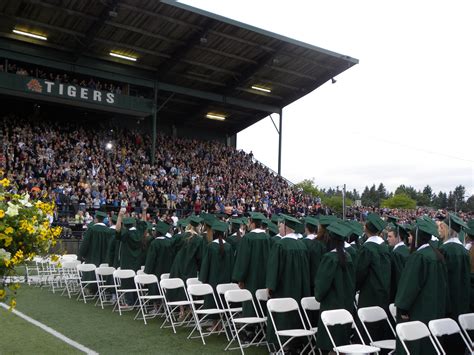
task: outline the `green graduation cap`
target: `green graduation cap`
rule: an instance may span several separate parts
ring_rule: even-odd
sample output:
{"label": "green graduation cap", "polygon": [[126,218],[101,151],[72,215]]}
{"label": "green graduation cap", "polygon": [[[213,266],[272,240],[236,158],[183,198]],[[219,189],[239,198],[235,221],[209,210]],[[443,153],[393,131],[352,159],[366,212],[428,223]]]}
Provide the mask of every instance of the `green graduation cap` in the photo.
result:
{"label": "green graduation cap", "polygon": [[112,223],[114,223],[114,225],[117,221],[117,216],[115,215],[114,214],[111,218]]}
{"label": "green graduation cap", "polygon": [[249,212],[249,218],[253,220],[260,220],[262,221],[266,219],[266,218],[262,213],[258,212]]}
{"label": "green graduation cap", "polygon": [[188,217],[188,221],[191,225],[195,227],[199,225],[204,219],[198,216],[193,215],[193,216]]}
{"label": "green graduation cap", "polygon": [[241,218],[231,218],[229,222],[233,225],[237,225],[239,226],[243,224],[244,224]]}
{"label": "green graduation cap", "polygon": [[352,231],[352,233],[358,236],[362,236],[364,232],[363,229],[362,225],[357,221],[353,220],[350,220],[348,221]]}
{"label": "green graduation cap", "polygon": [[241,216],[243,217],[240,217],[241,220],[243,224],[247,225],[249,221],[247,217]]}
{"label": "green graduation cap", "polygon": [[386,222],[383,221],[377,213],[369,213],[367,216],[367,223],[370,223],[378,232],[382,231],[385,227],[386,226]]}
{"label": "green graduation cap", "polygon": [[465,230],[466,234],[467,234],[472,237],[474,237],[474,219],[472,219],[467,222],[468,229],[467,227]]}
{"label": "green graduation cap", "polygon": [[273,214],[271,217],[271,222],[275,223],[273,224],[277,224],[282,221],[281,220],[281,219],[278,214]]}
{"label": "green graduation cap", "polygon": [[279,233],[279,229],[277,225],[270,221],[267,225],[268,230],[275,235]]}
{"label": "green graduation cap", "polygon": [[333,215],[321,215],[319,218],[319,224],[325,226],[327,226],[334,222],[336,219],[337,221],[337,217]]}
{"label": "green graduation cap", "polygon": [[392,225],[396,225],[397,221],[398,223],[399,218],[395,216],[387,216],[387,221],[388,223],[392,223]]}
{"label": "green graduation cap", "polygon": [[409,233],[411,229],[411,225],[407,224],[402,224],[396,223],[396,225],[398,228],[399,235],[403,240],[407,240],[408,238]]}
{"label": "green graduation cap", "polygon": [[327,229],[330,233],[330,237],[332,237],[340,240],[344,240],[352,233],[352,229],[343,221],[338,221],[336,220],[327,227]]}
{"label": "green graduation cap", "polygon": [[160,235],[165,235],[169,230],[170,229],[170,225],[162,221],[158,221],[156,225],[155,226],[155,230],[162,234]]}
{"label": "green graduation cap", "polygon": [[214,231],[219,231],[225,233],[228,231],[228,224],[222,221],[217,220],[212,224],[211,229]]}
{"label": "green graduation cap", "polygon": [[189,223],[189,218],[184,218],[179,220],[178,219],[177,226],[180,227],[186,227]]}
{"label": "green graduation cap", "polygon": [[97,211],[95,214],[95,217],[98,218],[106,218],[108,216],[107,213],[101,211]]}
{"label": "green graduation cap", "polygon": [[305,224],[310,225],[317,227],[318,226],[320,222],[315,218],[310,216],[306,216],[304,220]]}
{"label": "green graduation cap", "polygon": [[153,227],[153,224],[150,222],[146,222],[146,226],[147,230],[151,231]]}
{"label": "green graduation cap", "polygon": [[217,218],[228,218],[229,216],[227,214],[223,213],[216,213],[213,215]]}
{"label": "green graduation cap", "polygon": [[448,213],[448,216],[445,222],[447,223],[449,227],[458,233],[461,231],[461,228],[469,228],[467,224],[458,216],[454,213]]}
{"label": "green graduation cap", "polygon": [[284,214],[280,214],[280,215],[283,219],[283,221],[282,222],[287,226],[292,229],[296,232],[301,225],[301,222],[297,219],[291,216]]}
{"label": "green graduation cap", "polygon": [[420,230],[430,235],[434,235],[435,237],[439,237],[438,230],[436,225],[433,221],[433,223],[424,218],[420,218],[416,220],[415,227],[418,230]]}
{"label": "green graduation cap", "polygon": [[134,225],[136,221],[135,222],[135,218],[129,217],[125,217],[127,218],[123,218],[122,223],[125,225]]}

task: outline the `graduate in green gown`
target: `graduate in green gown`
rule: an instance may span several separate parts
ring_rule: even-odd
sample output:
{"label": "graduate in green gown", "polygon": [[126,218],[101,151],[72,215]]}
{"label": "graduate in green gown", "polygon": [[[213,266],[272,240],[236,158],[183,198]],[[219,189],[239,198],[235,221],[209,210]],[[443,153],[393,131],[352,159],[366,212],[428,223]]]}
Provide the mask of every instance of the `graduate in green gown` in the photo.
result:
{"label": "graduate in green gown", "polygon": [[[249,290],[255,299],[255,290],[265,288],[266,274],[268,258],[271,246],[270,236],[262,228],[262,220],[266,218],[262,213],[256,212],[250,212],[250,232],[244,235],[240,242],[236,257],[232,279],[238,283],[240,288]],[[255,316],[252,306],[245,302],[243,306],[243,315],[246,317],[251,316]]]}
{"label": "graduate in green gown", "polygon": [[305,217],[305,231],[306,237],[302,240],[306,247],[308,251],[308,257],[310,269],[309,273],[310,289],[311,295],[314,295],[314,291],[315,279],[319,265],[321,261],[323,255],[326,251],[326,245],[317,239],[317,233],[319,222],[316,218],[312,217]]}
{"label": "graduate in green gown", "polygon": [[[154,274],[157,278],[159,282],[162,274],[169,273],[175,256],[172,239],[166,236],[171,226],[159,220],[155,227],[155,236],[149,247],[146,259],[144,272],[147,274]],[[151,294],[156,294],[157,290],[152,290]]]}
{"label": "graduate in green gown", "polygon": [[[442,318],[446,317],[447,297],[448,287],[446,266],[443,257],[439,251],[430,244],[431,236],[437,234],[437,230],[428,222],[420,218],[416,222],[414,229],[410,233],[415,235],[412,241],[412,252],[407,260],[404,270],[399,281],[395,302],[397,309],[397,323],[409,321],[421,321],[427,325],[430,320]],[[435,352],[429,340],[425,338],[425,340],[418,342],[409,342],[408,347],[412,355],[421,355],[430,354]],[[405,354],[400,343],[397,343],[397,354]]]}
{"label": "graduate in green gown", "polygon": [[231,230],[230,234],[226,239],[227,242],[231,245],[234,255],[235,256],[237,252],[239,244],[243,234],[242,230],[243,228],[244,222],[239,218],[233,218],[230,220],[231,226]]}
{"label": "graduate in green gown", "polygon": [[470,312],[474,312],[474,246],[473,248],[474,240],[474,219],[467,222],[468,228],[465,229],[466,236],[465,243],[466,250],[468,251],[470,259]]}
{"label": "graduate in green gown", "polygon": [[112,230],[105,225],[104,220],[107,216],[107,214],[98,210],[95,215],[95,222],[93,225],[89,226],[84,235],[79,251],[78,258],[86,263],[90,263],[94,264],[98,267],[100,264],[108,262],[108,254],[111,242],[114,240],[114,234]]}
{"label": "graduate in green gown", "polygon": [[120,241],[115,238],[115,232],[117,220],[117,216],[115,215],[111,217],[112,225],[108,228],[110,228],[114,237],[111,242],[109,246],[109,248],[107,260],[108,265],[117,269],[120,266],[119,261],[119,251]]}
{"label": "graduate in green gown", "polygon": [[[352,231],[347,225],[341,221],[335,221],[327,227],[329,233],[328,246],[328,252],[323,255],[316,277],[315,286],[315,298],[320,304],[320,312],[335,309],[346,309],[353,314],[354,308],[355,284],[355,268],[350,255],[344,247],[345,240]],[[345,345],[350,343],[351,326],[339,326],[331,327],[331,333],[337,345]],[[324,351],[331,351],[333,347],[325,328],[319,316],[318,324],[317,341],[317,347]]]}
{"label": "graduate in green gown", "polygon": [[391,304],[394,301],[400,277],[404,268],[410,252],[406,244],[408,237],[408,233],[402,224],[395,224],[388,232],[388,238],[387,238],[390,249],[391,263],[391,279],[390,300]]}
{"label": "graduate in green gown", "polygon": [[[278,228],[282,239],[276,242],[271,251],[268,260],[266,278],[266,286],[270,298],[281,298],[290,297],[295,299],[299,305],[302,297],[310,296],[311,292],[310,289],[308,252],[306,247],[295,231],[299,228],[301,224],[297,219],[287,215],[282,215],[283,221]],[[302,328],[297,312],[289,313],[273,314],[276,325],[279,330],[297,328]],[[277,340],[274,331],[272,322],[268,318],[267,325],[267,342],[277,344]],[[287,341],[282,338],[282,342]]]}
{"label": "graduate in green gown", "polygon": [[[354,220],[349,220],[348,223],[350,224],[351,228],[351,234],[349,235],[349,239],[348,241],[351,246],[357,251],[358,251],[360,247],[360,243],[359,242],[364,233],[364,231],[362,225],[358,221]],[[355,266],[356,264],[356,260],[353,259],[353,262]]]}
{"label": "graduate in green gown", "polygon": [[[215,221],[211,227],[213,235],[213,241],[206,246],[199,274],[199,279],[202,283],[206,283],[212,286],[214,290],[214,294],[218,296],[216,290],[218,284],[230,283],[232,279],[232,273],[234,262],[234,253],[231,245],[224,240],[228,229],[227,223],[220,221]],[[208,295],[204,300],[205,301],[204,308],[206,309],[219,307],[215,303],[213,297]],[[211,329],[215,328],[217,326],[217,322],[215,322]]]}
{"label": "graduate in green gown", "polygon": [[[271,217],[270,221],[274,224],[273,225],[277,226],[277,231],[279,224],[282,220],[283,219],[278,216],[280,215],[275,214]],[[269,233],[271,240],[273,244],[281,239],[281,234],[280,236],[279,232],[278,230],[276,234],[272,235]]]}

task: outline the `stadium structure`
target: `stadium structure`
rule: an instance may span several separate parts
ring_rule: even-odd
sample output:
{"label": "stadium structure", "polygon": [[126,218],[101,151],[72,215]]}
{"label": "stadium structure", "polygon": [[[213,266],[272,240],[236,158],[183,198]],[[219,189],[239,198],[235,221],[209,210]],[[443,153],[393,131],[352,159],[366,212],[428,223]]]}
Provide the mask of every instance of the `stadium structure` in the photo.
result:
{"label": "stadium structure", "polygon": [[[0,69],[0,95],[3,108],[26,102],[41,103],[54,109],[73,110],[115,120],[126,126],[143,119],[142,127],[152,134],[152,152],[156,149],[156,132],[175,136],[220,141],[230,146],[236,146],[237,133],[273,113],[278,114],[279,152],[278,173],[281,173],[281,147],[283,108],[309,93],[357,63],[356,59],[273,33],[171,0],[94,0],[72,1],[42,0],[5,0],[0,3]],[[33,75],[39,68],[45,71],[65,73],[71,77],[93,78],[114,83],[122,88],[120,93],[96,90],[71,83],[65,84]],[[10,62],[28,67],[30,71],[22,74],[5,72]]]}

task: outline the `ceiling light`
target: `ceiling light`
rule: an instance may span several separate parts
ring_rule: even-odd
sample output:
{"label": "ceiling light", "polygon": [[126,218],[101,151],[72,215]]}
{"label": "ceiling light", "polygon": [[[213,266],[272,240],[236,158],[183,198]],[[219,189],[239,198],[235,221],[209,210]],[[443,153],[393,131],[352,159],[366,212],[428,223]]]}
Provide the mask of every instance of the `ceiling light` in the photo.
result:
{"label": "ceiling light", "polygon": [[14,33],[20,35],[29,37],[46,41],[47,39],[47,37],[40,35],[27,32],[19,30],[14,29],[13,32]]}
{"label": "ceiling light", "polygon": [[226,118],[226,116],[218,114],[212,113],[207,113],[206,116],[207,118],[215,120],[224,121]]}
{"label": "ceiling light", "polygon": [[271,93],[271,90],[267,88],[262,87],[253,85],[251,88],[255,90],[262,91],[262,92]]}
{"label": "ceiling light", "polygon": [[135,61],[134,62],[138,59],[136,57],[132,57],[116,53],[112,52],[110,52],[109,55],[115,57],[131,61]]}

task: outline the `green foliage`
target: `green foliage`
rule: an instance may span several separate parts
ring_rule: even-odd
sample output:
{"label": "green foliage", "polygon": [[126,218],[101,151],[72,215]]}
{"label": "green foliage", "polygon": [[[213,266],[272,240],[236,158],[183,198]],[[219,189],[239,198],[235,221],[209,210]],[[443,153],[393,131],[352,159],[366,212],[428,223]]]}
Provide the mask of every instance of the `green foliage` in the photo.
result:
{"label": "green foliage", "polygon": [[[342,196],[330,196],[332,197],[323,198],[322,203],[338,214],[342,214],[343,210],[343,200]],[[347,198],[346,199],[346,206],[351,206],[353,203],[353,201]]]}
{"label": "green foliage", "polygon": [[318,197],[322,198],[325,194],[321,191],[315,183],[314,179],[306,179],[294,185],[298,188],[301,188],[305,194],[308,194],[314,197]]}
{"label": "green foliage", "polygon": [[393,197],[383,200],[381,204],[382,207],[391,208],[411,209],[415,209],[416,207],[416,201],[406,194],[402,193],[398,193],[400,194],[395,194]]}

